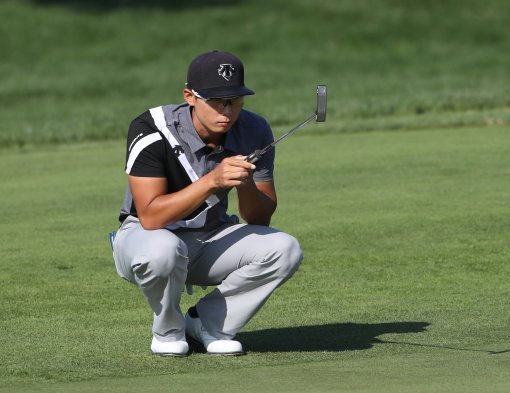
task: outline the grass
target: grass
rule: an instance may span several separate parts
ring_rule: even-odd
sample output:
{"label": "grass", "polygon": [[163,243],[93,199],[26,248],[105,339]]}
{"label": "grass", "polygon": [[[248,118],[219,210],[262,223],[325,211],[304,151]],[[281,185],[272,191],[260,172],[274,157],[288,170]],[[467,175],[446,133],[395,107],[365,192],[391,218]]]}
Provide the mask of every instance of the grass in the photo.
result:
{"label": "grass", "polygon": [[[384,392],[507,392],[510,386],[508,330],[509,322],[509,239],[510,75],[510,3],[500,0],[364,1],[258,0],[136,1],[128,0],[7,0],[0,2],[0,47],[0,259],[0,392],[155,392],[167,388],[173,391]],[[123,173],[125,132],[132,118],[149,107],[179,100],[187,65],[196,54],[216,48],[233,51],[245,60],[247,84],[257,92],[246,105],[269,119],[278,135],[313,112],[315,84],[328,84],[328,122],[308,126],[278,146],[276,179],[280,204],[272,224],[298,237],[306,259],[294,278],[279,290],[239,336],[250,354],[242,358],[220,358],[197,355],[178,360],[151,356],[149,349],[151,315],[139,291],[116,276],[106,234],[116,226],[126,178]],[[194,296],[183,295],[182,308],[187,308],[204,293],[198,288]]]}
{"label": "grass", "polygon": [[[122,174],[123,144],[119,142],[77,144],[21,152],[8,151],[0,157],[2,192],[0,236],[3,269],[0,275],[1,321],[0,387],[11,392],[50,391],[135,391],[143,386],[146,391],[157,391],[164,384],[176,384],[180,391],[201,387],[252,391],[257,386],[276,384],[280,391],[474,391],[485,385],[489,391],[506,391],[510,383],[508,368],[508,267],[510,223],[507,206],[509,141],[507,126],[406,132],[378,132],[343,135],[295,135],[279,147],[277,179],[281,204],[273,224],[299,237],[307,259],[295,277],[278,292],[239,336],[250,353],[244,358],[224,359],[198,355],[178,360],[151,356],[148,348],[151,316],[136,288],[122,281],[114,272],[106,235],[114,227],[125,178]],[[193,303],[201,294],[200,288],[194,296],[183,296],[183,308]],[[221,383],[227,374],[236,382],[226,387]]]}
{"label": "grass", "polygon": [[[66,383],[47,386],[28,387],[19,391],[25,393],[40,392],[95,392],[99,393],[118,392],[160,392],[164,387],[181,392],[194,392],[207,386],[208,391],[216,393],[244,390],[252,392],[263,391],[286,393],[301,392],[356,392],[363,393],[376,391],[386,393],[429,392],[452,392],[456,393],[485,391],[504,392],[508,390],[508,374],[499,361],[487,355],[478,355],[470,353],[441,353],[440,360],[436,356],[417,351],[417,355],[402,356],[399,361],[388,364],[378,359],[349,360],[348,365],[339,366],[338,362],[327,361],[306,364],[306,372],[303,365],[252,368],[217,371],[208,371],[198,374],[185,374],[169,376],[153,376],[137,378],[117,379],[105,379],[81,383]],[[483,363],[491,363],[493,368],[483,367]],[[373,389],[376,382],[378,387]]]}
{"label": "grass", "polygon": [[294,124],[314,109],[314,86],[322,82],[329,86],[329,132],[353,132],[366,130],[424,128],[462,125],[509,124],[510,46],[510,3],[501,0],[412,2],[395,0],[335,1],[309,1],[260,0],[200,2],[200,8],[184,2],[143,1],[144,6],[138,6],[132,1],[5,0],[0,3],[0,14],[7,16],[0,27],[0,43],[3,60],[0,65],[0,147],[119,138],[125,135],[125,124],[148,107],[179,100],[187,66],[194,55],[216,48],[233,51],[243,58],[246,64],[247,84],[258,93],[249,99],[250,107],[266,116],[278,130]]}

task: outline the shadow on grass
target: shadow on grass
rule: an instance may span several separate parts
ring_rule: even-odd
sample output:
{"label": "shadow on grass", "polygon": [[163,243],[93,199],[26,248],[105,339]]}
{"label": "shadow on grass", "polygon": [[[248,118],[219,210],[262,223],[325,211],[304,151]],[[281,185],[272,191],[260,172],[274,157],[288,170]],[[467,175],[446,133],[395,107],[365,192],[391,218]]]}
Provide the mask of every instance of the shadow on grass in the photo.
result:
{"label": "shadow on grass", "polygon": [[243,344],[248,351],[259,352],[329,351],[363,350],[369,349],[375,344],[385,342],[376,337],[388,333],[399,334],[424,332],[429,323],[425,322],[393,322],[391,323],[365,324],[349,323],[269,329],[240,333],[237,337]]}

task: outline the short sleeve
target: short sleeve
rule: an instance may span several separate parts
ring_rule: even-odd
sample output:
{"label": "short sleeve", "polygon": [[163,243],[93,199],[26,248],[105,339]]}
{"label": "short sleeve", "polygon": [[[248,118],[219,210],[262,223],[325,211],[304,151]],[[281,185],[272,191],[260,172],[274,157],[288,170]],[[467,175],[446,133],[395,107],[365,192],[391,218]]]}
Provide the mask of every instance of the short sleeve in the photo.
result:
{"label": "short sleeve", "polygon": [[165,177],[165,153],[164,142],[161,134],[154,129],[148,120],[142,115],[133,121],[129,128],[127,143],[126,160],[126,173],[133,176],[148,177]]}

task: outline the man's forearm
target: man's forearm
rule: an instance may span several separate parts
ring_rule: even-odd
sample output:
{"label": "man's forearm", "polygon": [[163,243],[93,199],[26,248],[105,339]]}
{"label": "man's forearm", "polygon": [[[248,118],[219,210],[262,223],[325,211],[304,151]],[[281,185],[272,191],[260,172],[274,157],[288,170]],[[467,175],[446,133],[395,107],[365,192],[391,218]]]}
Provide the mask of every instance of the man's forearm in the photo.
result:
{"label": "man's forearm", "polygon": [[[277,205],[276,196],[273,188],[261,183],[257,186],[251,179],[242,185],[237,187],[239,213],[244,220],[249,224],[262,225],[268,226]],[[272,192],[265,193],[258,188],[267,188]]]}
{"label": "man's forearm", "polygon": [[[207,178],[204,177],[180,191],[170,194],[162,194],[152,199],[145,199],[135,191],[133,193],[139,219],[144,229],[160,229],[166,226],[184,218],[191,213],[203,203],[205,199],[211,195],[215,190]],[[132,189],[138,190],[147,188],[142,186],[143,179],[130,178],[130,182]],[[139,185],[134,187],[135,183]],[[139,201],[138,205],[135,201]]]}

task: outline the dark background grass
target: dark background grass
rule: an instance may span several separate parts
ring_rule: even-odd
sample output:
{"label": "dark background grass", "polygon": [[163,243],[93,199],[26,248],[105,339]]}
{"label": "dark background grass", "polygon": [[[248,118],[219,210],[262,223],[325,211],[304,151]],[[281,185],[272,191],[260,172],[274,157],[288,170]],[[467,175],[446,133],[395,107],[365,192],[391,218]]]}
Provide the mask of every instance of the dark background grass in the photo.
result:
{"label": "dark background grass", "polygon": [[2,60],[0,64],[0,147],[99,139],[122,138],[131,119],[149,107],[180,100],[188,64],[197,54],[214,49],[233,51],[245,61],[246,83],[258,93],[247,101],[247,107],[265,115],[279,133],[313,112],[315,84],[328,84],[328,127],[320,132],[422,128],[444,125],[507,124],[509,119],[510,3],[501,0],[431,1],[368,0],[358,1],[268,1],[121,1],[7,0],[0,3]]}

